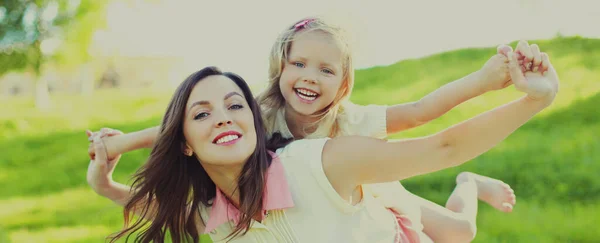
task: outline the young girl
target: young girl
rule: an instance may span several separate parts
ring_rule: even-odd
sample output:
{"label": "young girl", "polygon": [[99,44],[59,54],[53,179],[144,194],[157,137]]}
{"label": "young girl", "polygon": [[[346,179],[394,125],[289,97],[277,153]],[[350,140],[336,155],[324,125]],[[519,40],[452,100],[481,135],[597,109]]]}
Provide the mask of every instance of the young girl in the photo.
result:
{"label": "young girl", "polygon": [[[137,240],[163,242],[168,231],[174,243],[187,239],[198,240],[199,232],[209,232],[213,241],[250,242],[399,242],[411,239],[404,233],[409,233],[386,208],[360,185],[394,181],[459,165],[492,148],[541,110],[551,104],[558,89],[558,78],[552,66],[547,73],[529,71],[526,79],[513,56],[511,60],[511,74],[518,89],[526,93],[525,97],[475,117],[431,136],[394,142],[360,136],[343,136],[336,138],[302,139],[288,145],[276,135],[268,143],[259,107],[246,83],[237,75],[207,68],[193,74],[180,85],[173,97],[165,114],[160,133],[149,160],[137,175],[131,188],[113,181],[111,176],[119,157],[107,148],[111,146],[109,139],[104,142],[96,136],[92,138],[98,156],[90,162],[87,175],[88,183],[97,193],[125,206],[125,218],[126,228],[112,240],[141,230]],[[134,213],[141,216],[131,227],[129,220]],[[112,141],[120,140],[123,136],[116,136]],[[277,149],[275,154],[267,149]]]}
{"label": "young girl", "polygon": [[[391,106],[374,105],[358,106],[351,104],[348,100],[354,81],[350,48],[344,36],[343,30],[320,19],[314,18],[300,21],[282,33],[274,45],[271,52],[269,76],[270,84],[265,93],[259,96],[259,103],[265,112],[264,120],[269,134],[279,132],[286,138],[310,138],[335,137],[345,135],[360,135],[382,138],[394,133],[423,124],[442,115],[455,106],[486,91],[499,89],[507,86],[512,82],[507,74],[507,58],[501,54],[493,56],[482,69],[454,82],[446,85],[416,102]],[[446,205],[451,211],[409,194],[397,182],[377,185],[370,189],[388,206],[404,213],[416,213],[411,217],[422,218],[425,224],[425,230],[434,240],[451,235],[462,235],[467,238],[474,237],[475,221],[475,213],[477,209],[477,196],[502,211],[511,211],[515,201],[514,194],[508,185],[500,181],[464,172],[456,178],[458,185]],[[152,146],[158,132],[158,127],[128,134],[126,144],[118,146],[124,152],[139,148]],[[526,42],[521,42],[516,51],[525,55],[519,58],[521,62],[528,63],[532,60],[538,66],[541,59],[537,46],[533,45],[529,47]],[[418,201],[424,215],[419,215],[419,210],[404,207],[401,202],[406,200],[406,195]],[[510,51],[509,47],[498,47],[499,53]],[[442,229],[438,229],[437,225],[446,225]],[[416,229],[423,226],[415,225]]]}

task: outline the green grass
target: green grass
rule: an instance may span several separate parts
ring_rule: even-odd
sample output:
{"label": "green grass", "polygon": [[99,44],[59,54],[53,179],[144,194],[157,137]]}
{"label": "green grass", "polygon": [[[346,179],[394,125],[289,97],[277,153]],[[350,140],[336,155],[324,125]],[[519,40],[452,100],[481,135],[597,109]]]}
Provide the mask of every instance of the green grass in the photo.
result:
{"label": "green grass", "polygon": [[[454,186],[454,179],[458,172],[468,170],[504,180],[516,190],[518,200],[514,213],[508,214],[500,213],[481,203],[478,219],[478,235],[474,242],[596,242],[600,235],[594,223],[600,218],[600,179],[596,176],[600,170],[600,114],[597,110],[600,103],[600,40],[575,37],[536,41],[544,51],[548,52],[561,78],[561,90],[554,104],[489,152],[461,166],[403,181],[404,185],[412,192],[443,205]],[[85,129],[97,130],[102,127],[111,127],[130,132],[159,124],[172,91],[132,90],[103,90],[90,97],[53,95],[54,108],[46,113],[34,110],[32,98],[14,98],[1,100],[0,129],[0,242],[103,242],[106,236],[119,230],[123,222],[121,208],[91,191],[86,182],[85,175],[88,163]],[[416,100],[442,85],[479,69],[494,52],[494,48],[459,50],[418,59],[404,61],[385,67],[377,67],[357,71],[357,80],[352,100],[360,104],[394,104]],[[469,101],[429,124],[396,135],[391,138],[405,138],[430,134],[521,96],[512,87],[507,90],[492,92]],[[147,158],[149,149],[127,153],[122,159],[113,177],[120,182],[128,182],[130,176]]]}

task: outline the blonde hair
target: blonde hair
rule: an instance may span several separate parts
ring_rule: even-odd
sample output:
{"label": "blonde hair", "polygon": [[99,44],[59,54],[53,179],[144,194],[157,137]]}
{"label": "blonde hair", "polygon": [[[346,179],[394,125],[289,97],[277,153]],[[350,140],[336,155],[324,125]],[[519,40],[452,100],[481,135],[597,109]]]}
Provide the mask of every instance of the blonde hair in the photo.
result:
{"label": "blonde hair", "polygon": [[337,94],[332,103],[316,114],[312,115],[318,118],[311,126],[316,126],[316,131],[306,135],[306,138],[315,137],[334,137],[342,133],[344,121],[344,113],[345,103],[347,103],[354,84],[354,70],[351,50],[347,35],[344,29],[320,17],[307,18],[297,22],[281,33],[272,47],[269,60],[268,87],[262,94],[257,97],[259,103],[262,107],[264,112],[263,117],[269,135],[276,133],[277,121],[277,113],[285,109],[285,100],[279,88],[279,83],[284,66],[288,60],[290,51],[295,37],[300,34],[315,31],[320,31],[330,35],[338,44],[343,56],[342,65],[343,75],[342,80],[342,84]]}

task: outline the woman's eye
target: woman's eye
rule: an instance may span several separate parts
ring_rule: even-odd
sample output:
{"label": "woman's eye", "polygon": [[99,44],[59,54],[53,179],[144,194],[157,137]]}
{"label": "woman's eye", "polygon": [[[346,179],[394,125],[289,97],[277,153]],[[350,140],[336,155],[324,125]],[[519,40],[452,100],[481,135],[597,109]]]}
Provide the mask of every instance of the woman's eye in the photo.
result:
{"label": "woman's eye", "polygon": [[234,104],[233,106],[232,104],[229,108],[229,109],[238,110],[243,108],[243,106],[238,104]]}
{"label": "woman's eye", "polygon": [[294,65],[298,67],[303,68],[304,66],[304,64],[299,62],[295,62]]}
{"label": "woman's eye", "polygon": [[204,118],[208,116],[210,114],[206,112],[201,112],[194,116],[194,120],[196,120]]}

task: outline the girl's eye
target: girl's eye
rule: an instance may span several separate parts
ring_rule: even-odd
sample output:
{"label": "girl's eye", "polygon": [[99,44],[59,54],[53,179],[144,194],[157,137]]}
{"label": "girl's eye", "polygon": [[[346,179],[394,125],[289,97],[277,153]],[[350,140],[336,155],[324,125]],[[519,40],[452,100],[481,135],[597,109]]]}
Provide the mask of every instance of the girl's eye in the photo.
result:
{"label": "girl's eye", "polygon": [[238,104],[233,104],[235,105],[232,105],[228,108],[234,110],[238,110],[243,108],[243,106]]}
{"label": "girl's eye", "polygon": [[298,67],[303,68],[304,66],[304,64],[299,62],[295,62],[294,65]]}
{"label": "girl's eye", "polygon": [[206,112],[201,112],[194,116],[194,120],[196,120],[204,118],[208,116],[210,114]]}
{"label": "girl's eye", "polygon": [[329,69],[323,69],[322,71],[328,74],[334,74],[333,71],[332,71]]}

